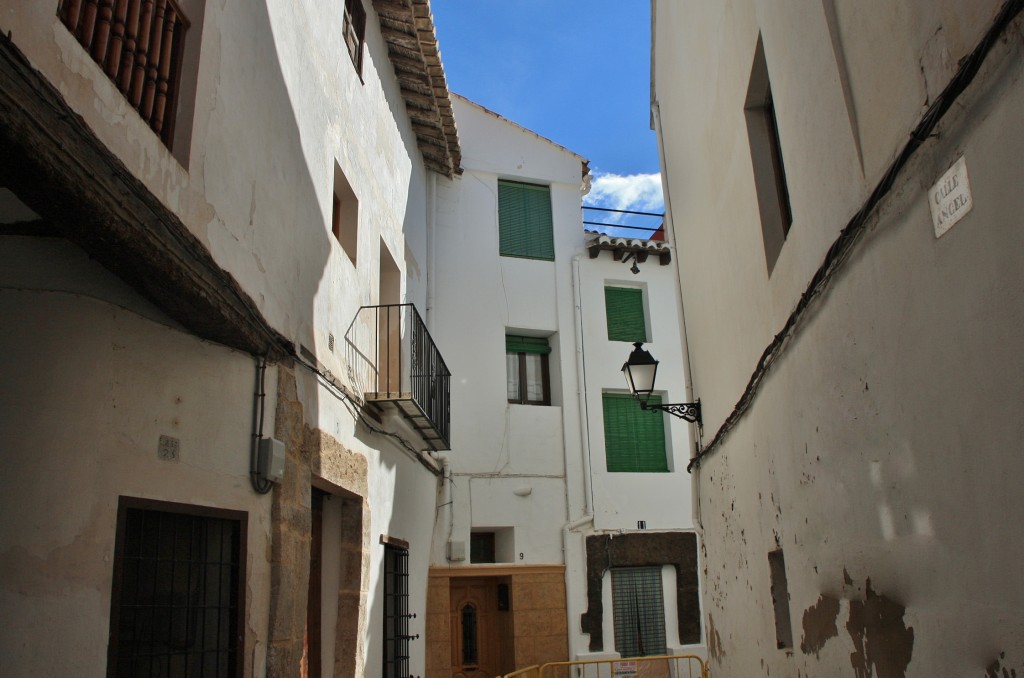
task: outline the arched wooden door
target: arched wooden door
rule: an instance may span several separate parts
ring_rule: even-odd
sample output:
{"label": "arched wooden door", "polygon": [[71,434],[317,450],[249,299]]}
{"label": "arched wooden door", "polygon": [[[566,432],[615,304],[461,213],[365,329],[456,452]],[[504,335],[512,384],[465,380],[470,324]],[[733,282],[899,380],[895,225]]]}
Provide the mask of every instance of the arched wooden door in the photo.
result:
{"label": "arched wooden door", "polygon": [[492,678],[515,669],[509,665],[512,654],[511,620],[509,611],[499,609],[499,595],[498,588],[501,583],[498,579],[452,579],[450,587],[452,646],[452,678]]}

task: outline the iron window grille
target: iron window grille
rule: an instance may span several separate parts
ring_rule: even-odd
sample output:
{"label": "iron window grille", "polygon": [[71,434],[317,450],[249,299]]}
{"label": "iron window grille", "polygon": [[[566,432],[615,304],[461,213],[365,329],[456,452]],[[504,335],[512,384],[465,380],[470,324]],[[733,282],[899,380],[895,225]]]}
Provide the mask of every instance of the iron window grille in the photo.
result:
{"label": "iron window grille", "polygon": [[134,678],[177,676],[213,678],[232,678],[242,675],[244,616],[244,568],[246,513],[122,497],[119,504],[115,549],[108,656],[108,678]]}
{"label": "iron window grille", "polygon": [[384,544],[384,657],[383,674],[384,678],[409,678],[409,644],[415,637],[409,635],[409,620],[413,615],[409,614],[408,557],[408,550],[391,544]]}

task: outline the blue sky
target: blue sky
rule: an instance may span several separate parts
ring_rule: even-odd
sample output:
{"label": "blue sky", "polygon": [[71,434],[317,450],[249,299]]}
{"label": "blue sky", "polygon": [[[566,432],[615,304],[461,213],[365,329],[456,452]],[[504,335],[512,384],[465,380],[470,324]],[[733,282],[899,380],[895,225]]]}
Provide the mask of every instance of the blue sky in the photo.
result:
{"label": "blue sky", "polygon": [[443,62],[450,89],[589,159],[595,184],[587,204],[656,212],[662,211],[656,137],[649,124],[650,8],[648,0],[432,0],[431,4]]}

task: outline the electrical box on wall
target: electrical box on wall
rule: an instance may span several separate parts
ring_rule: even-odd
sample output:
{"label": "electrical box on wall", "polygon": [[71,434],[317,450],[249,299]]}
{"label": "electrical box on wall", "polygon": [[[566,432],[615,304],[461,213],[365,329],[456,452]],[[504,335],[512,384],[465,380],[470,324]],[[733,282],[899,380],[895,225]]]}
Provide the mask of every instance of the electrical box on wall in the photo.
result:
{"label": "electrical box on wall", "polygon": [[272,482],[279,482],[283,479],[285,468],[285,446],[283,442],[272,438],[263,438],[259,440],[258,457],[258,474],[263,478]]}

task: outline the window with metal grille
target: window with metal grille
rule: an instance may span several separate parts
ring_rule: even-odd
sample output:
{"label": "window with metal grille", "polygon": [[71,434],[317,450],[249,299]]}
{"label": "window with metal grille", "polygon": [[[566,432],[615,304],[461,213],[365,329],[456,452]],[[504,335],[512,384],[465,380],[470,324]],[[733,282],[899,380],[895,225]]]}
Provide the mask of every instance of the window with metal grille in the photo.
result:
{"label": "window with metal grille", "polygon": [[219,678],[242,676],[246,513],[122,497],[119,503],[108,655],[108,677],[138,678],[173,676]]}
{"label": "window with metal grille", "polygon": [[666,640],[661,567],[641,567],[615,568],[611,569],[615,646],[616,651],[623,657],[653,656],[666,654]]}
{"label": "window with metal grille", "polygon": [[546,186],[508,181],[498,181],[499,238],[501,256],[537,259],[554,261],[553,227],[550,188]]}
{"label": "window with metal grille", "polygon": [[383,674],[384,678],[407,678],[409,674],[409,620],[408,557],[408,550],[391,544],[384,544],[384,659]]}
{"label": "window with metal grille", "polygon": [[645,316],[643,292],[641,288],[605,286],[605,301],[608,336],[609,341],[644,342],[648,341]]}
{"label": "window with metal grille", "polygon": [[111,0],[61,0],[57,12],[61,21],[76,38],[166,146],[170,147],[173,137],[180,71],[185,37],[189,22],[175,0],[122,0],[116,3]]}
{"label": "window with metal grille", "polygon": [[[611,472],[668,472],[663,413],[642,409],[632,395],[617,393],[604,393],[602,398],[607,470]],[[661,404],[661,397],[652,395],[648,402],[653,405]]]}
{"label": "window with metal grille", "polygon": [[345,43],[357,72],[361,76],[363,51],[365,34],[366,15],[361,0],[345,0],[343,27],[343,32]]}
{"label": "window with metal grille", "polygon": [[551,350],[548,340],[544,338],[506,335],[507,398],[509,403],[536,405],[550,405],[550,384],[548,356]]}

